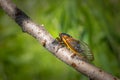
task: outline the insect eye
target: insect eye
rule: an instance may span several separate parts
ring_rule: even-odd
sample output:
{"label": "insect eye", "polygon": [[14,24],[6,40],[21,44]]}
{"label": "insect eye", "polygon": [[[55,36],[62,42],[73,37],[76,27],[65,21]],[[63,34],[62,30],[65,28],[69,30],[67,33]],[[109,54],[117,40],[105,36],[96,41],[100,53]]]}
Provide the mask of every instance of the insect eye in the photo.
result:
{"label": "insect eye", "polygon": [[61,36],[64,36],[71,37],[69,34],[63,33],[58,34]]}

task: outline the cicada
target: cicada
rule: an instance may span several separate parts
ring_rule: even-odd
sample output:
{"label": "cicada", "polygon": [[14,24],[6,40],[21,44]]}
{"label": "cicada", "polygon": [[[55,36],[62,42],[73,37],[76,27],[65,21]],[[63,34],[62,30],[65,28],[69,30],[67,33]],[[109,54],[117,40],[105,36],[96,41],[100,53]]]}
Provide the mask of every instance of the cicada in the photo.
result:
{"label": "cicada", "polygon": [[57,38],[59,42],[63,44],[69,49],[73,52],[73,54],[77,55],[81,57],[82,57],[86,58],[84,59],[88,61],[93,61],[94,59],[94,57],[90,49],[87,44],[82,41],[77,40],[73,38],[73,37],[68,34],[64,33],[60,33],[59,36],[59,38]]}

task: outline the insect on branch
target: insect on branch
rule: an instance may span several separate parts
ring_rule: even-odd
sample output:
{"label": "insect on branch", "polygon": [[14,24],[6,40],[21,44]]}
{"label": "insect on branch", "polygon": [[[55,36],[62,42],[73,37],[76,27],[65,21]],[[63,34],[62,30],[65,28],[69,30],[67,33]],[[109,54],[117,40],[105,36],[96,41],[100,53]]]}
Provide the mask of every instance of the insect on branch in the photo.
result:
{"label": "insect on branch", "polygon": [[59,44],[57,42],[56,44],[54,43],[55,39],[48,33],[44,27],[45,26],[39,25],[34,22],[22,11],[18,8],[17,8],[15,4],[10,1],[12,0],[0,0],[0,5],[2,8],[6,13],[7,14],[21,27],[23,31],[29,34],[35,38],[48,50],[58,58],[67,64],[71,66],[78,71],[83,74],[89,77],[94,80],[118,80],[118,78],[113,76],[110,74],[96,67],[95,66],[88,63],[78,58],[74,57],[72,58],[71,56],[72,52],[65,47],[59,48]]}

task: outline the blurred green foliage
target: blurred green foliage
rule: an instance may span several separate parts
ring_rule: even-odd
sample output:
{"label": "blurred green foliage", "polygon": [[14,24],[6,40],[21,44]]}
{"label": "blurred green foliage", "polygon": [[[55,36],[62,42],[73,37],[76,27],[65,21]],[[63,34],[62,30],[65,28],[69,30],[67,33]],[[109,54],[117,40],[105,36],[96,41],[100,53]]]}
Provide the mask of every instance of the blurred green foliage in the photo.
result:
{"label": "blurred green foliage", "polygon": [[[14,3],[21,9],[37,23],[40,24],[44,24],[46,29],[56,38],[58,36],[59,32],[63,32],[68,33],[75,37],[76,39],[80,39],[87,43],[91,48],[94,54],[95,58],[93,62],[95,65],[114,75],[118,77],[120,77],[120,26],[120,1],[118,0],[33,0],[14,0]],[[87,78],[81,74],[80,74],[72,68],[62,62],[51,54],[45,49],[33,38],[29,35],[25,33],[23,33],[18,25],[11,19],[6,15],[2,9],[0,9],[0,80],[87,80]]]}

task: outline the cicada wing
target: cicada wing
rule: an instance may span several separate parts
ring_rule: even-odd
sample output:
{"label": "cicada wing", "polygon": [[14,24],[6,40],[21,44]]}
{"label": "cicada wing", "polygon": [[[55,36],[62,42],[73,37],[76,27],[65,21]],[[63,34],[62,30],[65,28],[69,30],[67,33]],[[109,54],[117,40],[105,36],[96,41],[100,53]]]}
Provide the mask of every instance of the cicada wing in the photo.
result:
{"label": "cicada wing", "polygon": [[83,46],[81,47],[80,41],[74,39],[69,41],[70,44],[69,45],[75,53],[76,53],[80,54],[78,55],[84,57],[86,59],[87,58],[84,52],[85,52]]}
{"label": "cicada wing", "polygon": [[81,47],[79,43],[80,42],[76,40],[72,40],[70,43],[71,47],[77,52],[81,53],[82,51]]}
{"label": "cicada wing", "polygon": [[82,52],[86,57],[89,61],[93,61],[94,59],[93,53],[92,52],[88,45],[84,42],[82,41],[80,41],[80,45],[82,50],[84,50]]}

